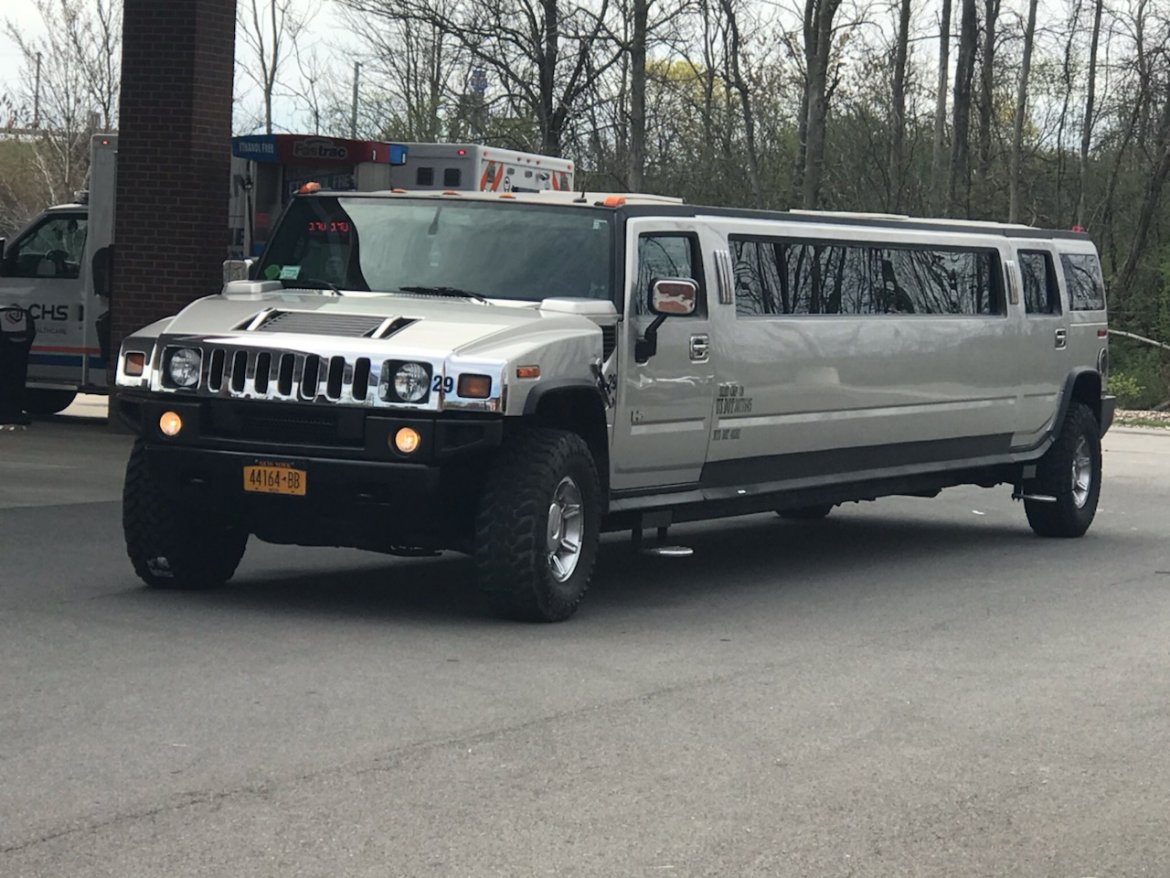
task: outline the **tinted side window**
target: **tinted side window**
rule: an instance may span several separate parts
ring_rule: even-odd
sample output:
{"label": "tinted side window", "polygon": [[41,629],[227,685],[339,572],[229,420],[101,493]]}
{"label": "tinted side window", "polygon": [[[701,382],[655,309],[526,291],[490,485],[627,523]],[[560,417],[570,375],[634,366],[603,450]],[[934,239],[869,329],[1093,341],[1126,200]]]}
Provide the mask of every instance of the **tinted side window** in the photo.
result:
{"label": "tinted side window", "polygon": [[434,168],[427,166],[421,166],[417,168],[416,177],[416,184],[420,186],[432,186],[434,183]]}
{"label": "tinted side window", "polygon": [[458,168],[445,168],[443,176],[443,183],[444,187],[453,188],[459,187],[461,183],[461,170]]}
{"label": "tinted side window", "polygon": [[1023,281],[1023,293],[1026,314],[1061,314],[1059,294],[1050,254],[1043,252],[1020,252],[1018,261]]}
{"label": "tinted side window", "polygon": [[742,317],[775,314],[920,314],[991,315],[1003,313],[1000,285],[996,279],[998,262],[992,252],[773,241],[731,240],[735,264],[737,311]]}
{"label": "tinted side window", "polygon": [[1105,298],[1104,285],[1098,258],[1092,254],[1063,254],[1061,258],[1062,268],[1069,291],[1070,304],[1071,310],[1103,310],[1105,306]]}
{"label": "tinted side window", "polygon": [[634,315],[647,315],[651,313],[649,309],[649,290],[654,281],[663,278],[690,278],[695,280],[702,291],[702,281],[696,250],[696,243],[692,236],[683,234],[647,234],[639,237],[637,279],[633,293],[634,297],[633,310]]}
{"label": "tinted side window", "polygon": [[75,278],[79,276],[86,236],[87,222],[86,217],[70,216],[55,216],[47,218],[7,248],[5,259],[5,274],[11,277]]}
{"label": "tinted side window", "polygon": [[756,316],[770,314],[792,314],[792,305],[786,284],[781,279],[778,258],[778,246],[775,242],[733,239],[729,242],[734,265],[736,309],[739,316]]}

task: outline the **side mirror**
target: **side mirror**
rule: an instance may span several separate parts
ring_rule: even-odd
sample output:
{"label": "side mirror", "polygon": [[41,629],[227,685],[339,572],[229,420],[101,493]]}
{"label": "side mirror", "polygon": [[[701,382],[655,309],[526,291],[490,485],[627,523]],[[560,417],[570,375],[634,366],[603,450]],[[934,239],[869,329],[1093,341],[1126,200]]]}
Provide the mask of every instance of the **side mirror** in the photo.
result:
{"label": "side mirror", "polygon": [[656,280],[652,285],[650,292],[649,307],[652,313],[662,316],[687,316],[693,314],[696,309],[698,298],[698,285],[693,279],[669,278]]}
{"label": "side mirror", "polygon": [[223,281],[225,284],[235,281],[242,281],[250,279],[251,270],[256,260],[248,257],[247,259],[231,259],[223,261]]}
{"label": "side mirror", "polygon": [[649,310],[657,316],[645,329],[643,337],[636,340],[635,349],[635,362],[644,363],[657,352],[657,332],[662,323],[670,316],[688,316],[694,313],[697,307],[699,287],[695,280],[684,278],[667,278],[654,281],[649,292]]}

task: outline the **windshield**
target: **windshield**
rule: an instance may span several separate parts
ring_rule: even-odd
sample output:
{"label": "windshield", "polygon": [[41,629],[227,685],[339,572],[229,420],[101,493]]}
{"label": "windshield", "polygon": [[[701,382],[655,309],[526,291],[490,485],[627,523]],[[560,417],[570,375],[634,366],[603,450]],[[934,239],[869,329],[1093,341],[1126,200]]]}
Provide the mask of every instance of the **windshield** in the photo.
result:
{"label": "windshield", "polygon": [[580,297],[612,300],[610,215],[597,210],[525,204],[465,203],[331,196],[293,199],[258,267],[260,278],[280,280],[288,287],[417,293],[537,301],[547,297]]}

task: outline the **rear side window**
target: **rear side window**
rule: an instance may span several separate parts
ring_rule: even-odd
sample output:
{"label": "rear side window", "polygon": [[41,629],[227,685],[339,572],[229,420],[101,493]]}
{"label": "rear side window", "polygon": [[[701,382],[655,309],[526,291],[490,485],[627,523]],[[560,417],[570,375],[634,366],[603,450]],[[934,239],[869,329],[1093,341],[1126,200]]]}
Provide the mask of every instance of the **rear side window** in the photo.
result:
{"label": "rear side window", "polygon": [[1020,253],[1018,261],[1022,277],[1025,308],[1027,314],[1061,314],[1060,300],[1051,255],[1045,252],[1026,251]]}
{"label": "rear side window", "polygon": [[421,166],[417,168],[416,177],[416,185],[423,186],[430,186],[434,185],[434,168],[429,166]]}
{"label": "rear side window", "polygon": [[991,251],[936,248],[894,247],[872,244],[841,244],[797,242],[774,239],[745,239],[733,237],[730,242],[734,264],[737,310],[739,316],[840,314],[851,315],[913,314],[932,315],[991,315],[1003,313],[997,256]]}
{"label": "rear side window", "polygon": [[445,168],[443,176],[443,186],[451,188],[458,188],[461,184],[461,170],[458,168]]}
{"label": "rear side window", "polygon": [[1105,295],[1103,279],[1098,258],[1095,254],[1062,254],[1061,261],[1065,280],[1068,287],[1071,311],[1105,310]]}

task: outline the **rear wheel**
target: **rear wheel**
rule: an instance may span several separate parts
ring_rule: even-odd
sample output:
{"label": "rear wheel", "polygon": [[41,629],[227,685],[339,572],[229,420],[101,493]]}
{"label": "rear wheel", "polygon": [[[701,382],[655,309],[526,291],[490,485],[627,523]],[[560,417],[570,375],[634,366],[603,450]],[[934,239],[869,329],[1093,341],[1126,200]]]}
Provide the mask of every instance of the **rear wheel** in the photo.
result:
{"label": "rear wheel", "polygon": [[474,554],[482,592],[493,610],[507,617],[528,621],[557,622],[572,616],[588,587],[596,557],[600,531],[601,494],[595,463],[586,443],[576,433],[535,427],[508,439],[485,482],[477,513]]}
{"label": "rear wheel", "polygon": [[38,389],[27,389],[25,393],[23,407],[26,412],[31,415],[44,416],[56,414],[69,407],[74,401],[77,395],[75,391]]}
{"label": "rear wheel", "polygon": [[149,586],[176,589],[203,589],[221,586],[232,577],[244,552],[248,534],[224,512],[165,495],[152,469],[141,442],[135,444],[127,466],[123,502],[123,527],[128,554],[137,575]]}
{"label": "rear wheel", "polygon": [[1093,520],[1098,502],[1101,483],[1102,461],[1098,422],[1089,408],[1082,403],[1072,402],[1060,433],[1051,447],[1038,464],[1036,477],[1024,485],[1025,494],[1052,497],[1056,501],[1024,500],[1028,522],[1036,534],[1048,537],[1079,537],[1085,533]]}
{"label": "rear wheel", "polygon": [[827,517],[831,511],[833,507],[832,505],[818,505],[780,510],[776,513],[783,519],[790,520],[818,520]]}

